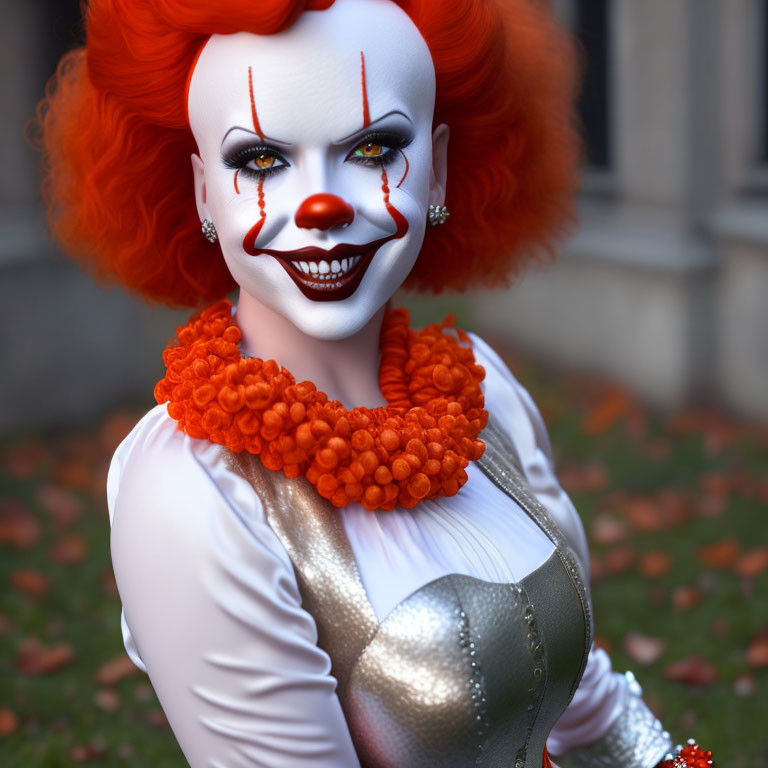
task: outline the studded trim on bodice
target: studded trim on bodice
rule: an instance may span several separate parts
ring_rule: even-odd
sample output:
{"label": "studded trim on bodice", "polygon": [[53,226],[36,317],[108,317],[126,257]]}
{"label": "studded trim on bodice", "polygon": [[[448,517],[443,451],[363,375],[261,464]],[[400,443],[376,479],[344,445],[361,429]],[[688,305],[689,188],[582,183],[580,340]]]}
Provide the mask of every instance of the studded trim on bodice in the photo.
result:
{"label": "studded trim on bodice", "polygon": [[540,768],[547,735],[572,698],[583,672],[591,641],[591,625],[588,602],[578,559],[562,533],[527,487],[517,467],[514,447],[497,427],[490,423],[481,436],[486,442],[486,453],[479,463],[484,472],[534,520],[555,545],[555,550],[544,564],[516,584],[494,583],[459,574],[445,575],[417,589],[379,622],[369,601],[337,510],[324,500],[304,478],[288,479],[281,473],[269,471],[251,454],[229,454],[230,465],[250,481],[264,506],[269,523],[285,547],[294,566],[305,609],[314,617],[318,630],[318,644],[329,654],[338,684],[337,690],[361,764],[367,768],[511,768]]}

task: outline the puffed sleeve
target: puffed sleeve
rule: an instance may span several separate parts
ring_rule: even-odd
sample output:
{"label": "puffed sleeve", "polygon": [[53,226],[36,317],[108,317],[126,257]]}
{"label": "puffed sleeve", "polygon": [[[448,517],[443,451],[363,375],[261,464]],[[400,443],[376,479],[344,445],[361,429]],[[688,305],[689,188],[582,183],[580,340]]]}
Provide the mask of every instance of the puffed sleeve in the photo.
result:
{"label": "puffed sleeve", "polygon": [[107,485],[112,526],[111,549],[116,580],[123,606],[122,622],[126,649],[137,664],[147,672],[179,744],[191,767],[351,768],[359,765],[339,702],[327,654],[318,648],[315,622],[303,608],[290,560],[265,518],[260,502],[247,483],[228,469],[222,448],[206,441],[194,440],[178,431],[162,405],[148,413],[116,451]]}
{"label": "puffed sleeve", "polygon": [[[640,688],[631,673],[622,675],[613,671],[607,653],[592,646],[580,685],[567,709],[552,731],[547,743],[549,752],[556,757],[561,768],[599,768],[620,765],[624,768],[652,768],[671,750],[671,738],[642,700]],[[557,480],[549,437],[541,415],[532,398],[493,349],[475,334],[471,334],[476,356],[486,370],[486,379],[483,385],[488,409],[514,442],[527,481],[531,489],[567,537],[582,562],[584,575],[589,573],[589,555],[586,535],[578,513]]]}

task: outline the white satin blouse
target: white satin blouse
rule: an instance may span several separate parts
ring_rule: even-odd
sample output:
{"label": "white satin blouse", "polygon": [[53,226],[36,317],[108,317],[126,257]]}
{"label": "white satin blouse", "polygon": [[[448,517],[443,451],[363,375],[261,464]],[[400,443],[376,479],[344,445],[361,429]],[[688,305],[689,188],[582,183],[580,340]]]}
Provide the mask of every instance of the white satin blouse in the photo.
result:
{"label": "white satin blouse", "polygon": [[[162,404],[149,411],[116,450],[109,473],[108,489],[113,566],[123,606],[122,629],[126,650],[135,663],[148,674],[175,735],[190,765],[220,768],[351,768],[359,765],[337,696],[328,655],[318,647],[314,619],[303,609],[291,561],[271,527],[251,486],[227,467],[220,446],[183,435]],[[494,582],[518,581],[544,563],[553,550],[552,542],[518,506],[471,463],[468,482],[455,497],[422,502],[414,509],[371,512],[354,503],[339,511],[371,603],[380,621],[411,592],[448,573],[459,573]],[[477,362],[485,367],[485,406],[516,444],[529,485],[570,540],[584,563],[588,563],[587,543],[579,517],[555,477],[547,433],[537,408],[497,354],[475,334],[471,335]],[[625,677],[613,672],[605,651],[592,649],[579,689],[549,738],[548,749],[555,756],[600,738],[622,711],[629,692]]]}

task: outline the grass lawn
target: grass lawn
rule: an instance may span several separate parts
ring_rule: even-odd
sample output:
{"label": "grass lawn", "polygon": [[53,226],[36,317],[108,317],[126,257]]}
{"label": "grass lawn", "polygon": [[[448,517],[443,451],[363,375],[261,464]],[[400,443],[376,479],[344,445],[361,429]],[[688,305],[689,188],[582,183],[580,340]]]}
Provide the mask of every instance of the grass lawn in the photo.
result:
{"label": "grass lawn", "polygon": [[[582,515],[592,547],[593,598],[598,642],[609,650],[616,670],[633,669],[644,689],[646,700],[679,742],[693,736],[713,752],[720,768],[768,768],[768,432],[712,410],[667,414],[651,411],[618,387],[587,377],[554,371],[510,353],[511,368],[532,393],[548,424],[562,481]],[[120,604],[110,566],[105,488],[106,469],[115,446],[139,417],[140,410],[115,413],[94,427],[65,433],[16,435],[0,446],[0,766],[50,768],[88,762],[101,766],[185,766],[147,677],[125,662],[119,626]]]}

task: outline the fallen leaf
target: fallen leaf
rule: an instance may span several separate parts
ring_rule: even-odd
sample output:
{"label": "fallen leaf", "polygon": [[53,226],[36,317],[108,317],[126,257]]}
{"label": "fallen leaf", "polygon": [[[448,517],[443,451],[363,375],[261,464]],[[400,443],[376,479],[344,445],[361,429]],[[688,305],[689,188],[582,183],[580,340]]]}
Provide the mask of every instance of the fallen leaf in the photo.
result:
{"label": "fallen leaf", "polygon": [[604,466],[595,461],[584,464],[568,464],[560,471],[558,478],[562,486],[568,493],[597,492],[605,489],[608,484],[608,473]]}
{"label": "fallen leaf", "polygon": [[19,721],[17,715],[10,709],[6,707],[0,707],[0,738],[10,735],[17,729]]}
{"label": "fallen leaf", "polygon": [[647,666],[657,661],[663,654],[666,647],[666,643],[663,639],[644,635],[635,632],[631,632],[624,637],[623,646],[625,652],[632,660],[641,665]]}
{"label": "fallen leaf", "polygon": [[87,544],[84,538],[80,534],[72,533],[61,537],[55,542],[50,551],[50,559],[54,562],[61,565],[70,565],[75,564],[83,560],[87,553]]}
{"label": "fallen leaf", "polygon": [[101,688],[94,695],[94,702],[96,706],[105,711],[110,712],[114,712],[120,707],[121,701],[120,695],[114,690],[110,688]]}
{"label": "fallen leaf", "polygon": [[674,607],[679,611],[687,610],[695,605],[701,600],[702,596],[701,592],[697,589],[689,586],[682,585],[677,587],[673,590],[671,600]]}
{"label": "fallen leaf", "polygon": [[0,543],[6,543],[17,550],[28,550],[40,541],[42,531],[39,521],[19,501],[12,500],[0,502]]}
{"label": "fallen leaf", "polygon": [[80,459],[66,459],[58,464],[54,471],[54,478],[57,482],[65,487],[80,490],[88,491],[92,486],[92,478],[88,467],[85,462]]}
{"label": "fallen leaf", "polygon": [[746,655],[747,663],[753,668],[760,668],[768,666],[768,630],[764,630],[753,639],[748,647]]}
{"label": "fallen leaf", "polygon": [[646,578],[652,579],[660,577],[669,571],[673,562],[673,558],[667,553],[659,551],[651,551],[642,554],[639,564],[639,572]]}
{"label": "fallen leaf", "polygon": [[137,672],[137,668],[128,656],[124,652],[104,664],[99,669],[96,676],[97,682],[103,686],[114,686],[121,680]]}
{"label": "fallen leaf", "polygon": [[593,542],[600,545],[607,546],[618,544],[626,539],[629,531],[626,523],[612,516],[605,514],[598,514],[590,528],[590,535]]}
{"label": "fallen leaf", "polygon": [[154,727],[161,728],[168,726],[168,721],[162,709],[152,709],[147,716],[147,722]]}
{"label": "fallen leaf", "polygon": [[669,680],[692,686],[708,686],[713,684],[719,677],[717,668],[711,663],[699,656],[693,656],[670,663],[665,670],[665,677]]}
{"label": "fallen leaf", "polygon": [[46,577],[39,571],[31,569],[21,569],[11,572],[11,583],[17,589],[33,597],[38,598],[46,594],[49,590],[50,585]]}
{"label": "fallen leaf", "polygon": [[658,494],[657,501],[662,511],[663,521],[664,528],[668,530],[679,526],[693,517],[695,511],[693,502],[688,496],[676,489],[664,489]]}
{"label": "fallen leaf", "polygon": [[36,639],[28,639],[21,642],[19,655],[17,659],[17,667],[22,674],[33,675],[43,675],[57,671],[71,662],[75,655],[74,649],[70,644],[62,643],[46,647]]}
{"label": "fallen leaf", "polygon": [[738,559],[735,565],[735,570],[737,574],[744,578],[755,578],[765,571],[768,566],[768,547],[764,546],[749,550]]}
{"label": "fallen leaf", "polygon": [[583,428],[586,433],[592,435],[604,434],[629,413],[632,406],[632,399],[627,390],[620,387],[615,387],[608,391],[600,400],[587,414],[583,421]]}
{"label": "fallen leaf", "polygon": [[660,505],[654,500],[643,498],[636,498],[629,501],[627,505],[626,512],[627,519],[631,527],[638,532],[653,532],[663,530],[665,527],[664,513]]}
{"label": "fallen leaf", "polygon": [[154,690],[147,682],[141,682],[136,685],[134,689],[134,695],[137,701],[150,701],[154,696]]}
{"label": "fallen leaf", "polygon": [[70,527],[80,516],[82,509],[82,505],[79,499],[72,493],[56,485],[48,484],[40,489],[37,496],[39,504],[50,513],[54,526],[59,530],[64,530]]}
{"label": "fallen leaf", "polygon": [[13,477],[19,479],[27,478],[33,476],[41,467],[45,460],[47,453],[43,445],[36,443],[23,443],[15,446],[3,455],[3,467],[6,472]]}
{"label": "fallen leaf", "polygon": [[728,538],[710,546],[702,548],[698,552],[698,558],[701,563],[711,568],[718,570],[728,570],[732,568],[739,556],[740,548],[740,542],[735,538]]}
{"label": "fallen leaf", "polygon": [[88,744],[84,745],[75,745],[70,751],[70,756],[74,761],[79,763],[88,762],[99,759],[105,755],[106,749],[104,745],[94,744]]}
{"label": "fallen leaf", "polygon": [[624,573],[630,569],[635,560],[635,553],[628,547],[618,547],[607,552],[604,556],[604,564],[607,573],[614,576]]}

